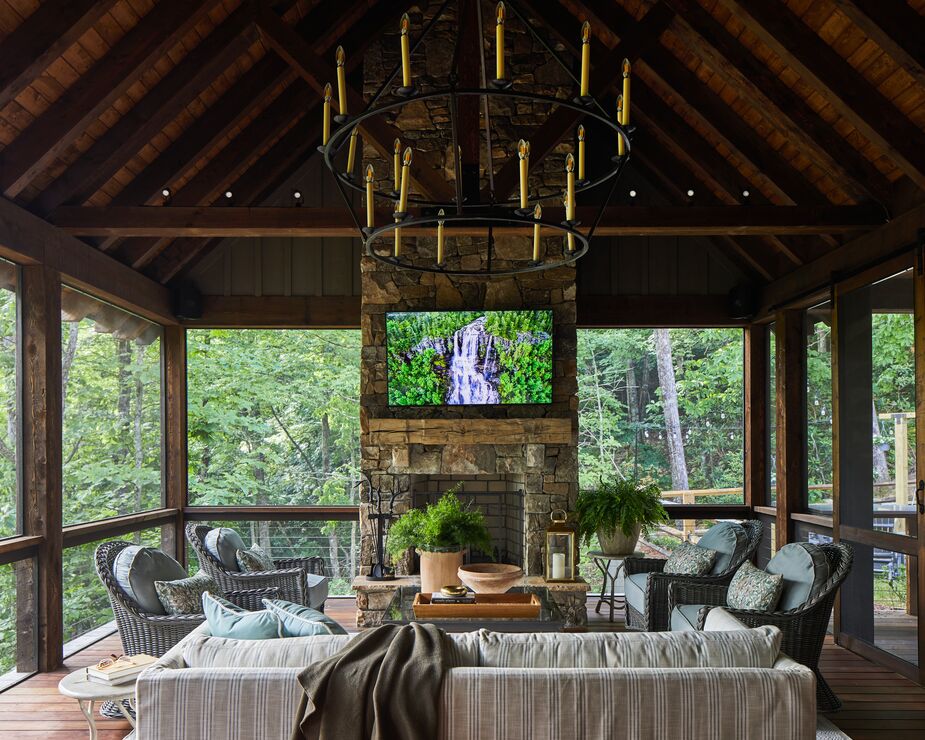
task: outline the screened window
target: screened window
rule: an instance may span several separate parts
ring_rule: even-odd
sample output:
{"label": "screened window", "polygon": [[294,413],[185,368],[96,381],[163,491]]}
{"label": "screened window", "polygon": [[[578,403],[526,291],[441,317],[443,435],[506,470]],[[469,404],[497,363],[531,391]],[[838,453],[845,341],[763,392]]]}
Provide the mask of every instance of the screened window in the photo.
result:
{"label": "screened window", "polygon": [[65,287],[62,292],[63,503],[64,525],[118,516],[159,507],[162,501],[161,472],[161,327],[72,289]]}
{"label": "screened window", "polygon": [[19,444],[18,425],[18,387],[17,378],[18,356],[18,316],[17,311],[18,267],[8,262],[0,260],[0,538],[21,534],[19,511],[20,491],[17,469],[17,457]]}
{"label": "screened window", "polygon": [[832,451],[832,379],[831,302],[826,302],[808,310],[806,316],[806,390],[806,425],[808,501],[810,507],[821,511],[830,512],[832,508],[832,488],[833,474]]}
{"label": "screened window", "polygon": [[189,493],[191,505],[337,505],[357,503],[360,459],[358,406],[359,402],[360,331],[353,330],[198,330],[187,331],[189,467]]}
{"label": "screened window", "polygon": [[608,329],[578,331],[579,437],[580,486],[593,487],[601,477],[623,477],[654,481],[663,489],[666,503],[741,503],[743,499],[744,453],[744,333],[738,329]]}

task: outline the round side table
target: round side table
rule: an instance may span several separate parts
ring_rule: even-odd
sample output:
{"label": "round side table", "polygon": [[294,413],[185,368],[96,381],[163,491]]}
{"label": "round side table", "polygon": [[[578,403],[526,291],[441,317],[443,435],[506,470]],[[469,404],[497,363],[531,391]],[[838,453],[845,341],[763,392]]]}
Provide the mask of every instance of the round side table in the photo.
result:
{"label": "round side table", "polygon": [[610,610],[609,621],[613,622],[617,598],[623,601],[621,606],[625,606],[625,594],[617,591],[617,582],[624,568],[624,559],[630,557],[645,557],[644,553],[638,551],[630,554],[614,555],[609,555],[599,551],[590,551],[588,554],[603,576],[603,583],[598,603],[594,611],[599,615],[602,604],[609,604]]}
{"label": "round side table", "polygon": [[134,729],[135,720],[121,702],[127,699],[133,706],[135,694],[135,680],[116,686],[111,686],[91,680],[87,677],[86,669],[79,669],[66,676],[59,682],[58,689],[61,694],[76,699],[82,712],[87,720],[89,727],[91,740],[97,740],[98,734],[95,719],[94,705],[98,702],[105,702],[112,701]]}

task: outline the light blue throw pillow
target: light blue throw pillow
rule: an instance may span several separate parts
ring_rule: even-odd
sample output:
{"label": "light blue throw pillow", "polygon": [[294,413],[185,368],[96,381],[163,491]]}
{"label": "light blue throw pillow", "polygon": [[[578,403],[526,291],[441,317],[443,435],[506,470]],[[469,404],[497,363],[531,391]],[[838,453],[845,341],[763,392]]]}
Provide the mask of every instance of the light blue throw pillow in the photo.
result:
{"label": "light blue throw pillow", "polygon": [[210,633],[214,636],[247,640],[274,639],[282,636],[281,623],[277,616],[268,610],[249,612],[222,598],[213,595],[207,592],[202,595],[203,608]]}
{"label": "light blue throw pillow", "polygon": [[283,637],[296,637],[335,634],[340,635],[348,634],[344,628],[331,618],[312,608],[283,600],[275,600],[263,599],[262,602],[268,611],[274,614],[280,620]]}

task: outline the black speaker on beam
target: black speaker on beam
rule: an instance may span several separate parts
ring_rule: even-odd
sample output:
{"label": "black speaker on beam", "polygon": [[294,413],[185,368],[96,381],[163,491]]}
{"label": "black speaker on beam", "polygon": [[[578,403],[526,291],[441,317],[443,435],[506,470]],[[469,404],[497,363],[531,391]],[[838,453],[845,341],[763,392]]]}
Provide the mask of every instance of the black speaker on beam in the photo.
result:
{"label": "black speaker on beam", "polygon": [[173,290],[173,309],[174,313],[178,318],[185,319],[198,319],[202,317],[203,309],[202,296],[197,286],[192,282],[186,281],[176,285]]}
{"label": "black speaker on beam", "polygon": [[728,310],[731,318],[739,320],[747,320],[752,318],[756,313],[758,306],[758,300],[757,293],[753,287],[749,285],[738,285],[730,290],[727,299]]}

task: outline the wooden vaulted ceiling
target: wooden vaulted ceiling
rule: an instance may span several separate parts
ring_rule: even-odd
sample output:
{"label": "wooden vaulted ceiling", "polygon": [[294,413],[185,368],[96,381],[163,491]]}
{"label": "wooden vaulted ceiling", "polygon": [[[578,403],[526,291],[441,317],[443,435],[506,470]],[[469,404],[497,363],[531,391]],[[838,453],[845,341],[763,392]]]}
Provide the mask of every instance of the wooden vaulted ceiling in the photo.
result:
{"label": "wooden vaulted ceiling", "polygon": [[[234,192],[234,206],[258,205],[313,154],[320,138],[320,85],[333,78],[333,50],[340,43],[348,50],[348,71],[361,67],[364,51],[385,28],[393,30],[406,6],[391,0],[281,0],[273,3],[225,0],[0,0],[0,189],[6,198],[86,239],[119,260],[165,284],[180,278],[219,243],[218,235],[190,236],[181,228],[137,236],[110,226],[140,206],[162,206],[162,220],[180,214],[174,225],[196,217],[179,209],[222,204],[224,190]],[[925,183],[925,0],[558,0],[519,0],[519,7],[551,33],[567,54],[576,55],[579,23],[590,19],[598,48],[592,79],[606,97],[623,55],[634,60],[633,117],[639,128],[633,161],[669,201],[678,205],[740,207],[742,225],[762,220],[762,230],[734,229],[710,237],[756,281],[767,282],[837,249],[850,229],[869,229],[920,202]],[[801,223],[820,213],[815,228],[774,230],[774,215],[756,216],[755,206],[801,207]],[[570,134],[573,122],[552,116],[533,138],[533,159]],[[446,186],[432,177],[416,184],[421,190]],[[392,140],[384,130],[367,133],[374,143]],[[167,186],[172,194],[166,206],[161,191]],[[779,222],[793,225],[792,210]]]}

